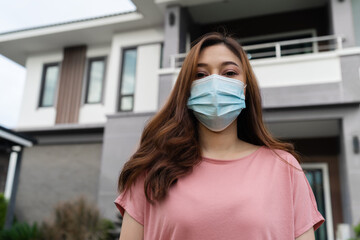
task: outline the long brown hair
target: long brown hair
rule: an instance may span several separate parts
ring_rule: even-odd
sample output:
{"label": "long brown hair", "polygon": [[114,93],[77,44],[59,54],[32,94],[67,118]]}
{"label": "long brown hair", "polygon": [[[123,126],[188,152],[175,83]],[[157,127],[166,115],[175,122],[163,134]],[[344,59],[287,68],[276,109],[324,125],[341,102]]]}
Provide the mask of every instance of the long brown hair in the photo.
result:
{"label": "long brown hair", "polygon": [[166,196],[170,187],[181,177],[191,173],[193,166],[201,162],[201,153],[198,136],[197,127],[197,121],[192,112],[187,107],[187,101],[190,95],[191,85],[196,76],[197,64],[200,52],[206,47],[218,44],[223,44],[235,54],[241,61],[247,85],[246,96],[246,108],[242,110],[237,119],[238,123],[238,138],[252,144],[266,146],[271,149],[278,149],[286,151],[298,158],[292,144],[282,142],[272,137],[263,122],[260,91],[254,74],[246,54],[238,42],[233,38],[224,34],[214,32],[206,34],[193,43],[192,47],[185,59],[174,87],[166,103],[145,127],[141,137],[140,144],[137,150],[125,164],[119,177],[118,184],[118,190],[120,193],[129,189],[140,175],[145,175],[144,184],[145,196],[150,203],[163,200]]}

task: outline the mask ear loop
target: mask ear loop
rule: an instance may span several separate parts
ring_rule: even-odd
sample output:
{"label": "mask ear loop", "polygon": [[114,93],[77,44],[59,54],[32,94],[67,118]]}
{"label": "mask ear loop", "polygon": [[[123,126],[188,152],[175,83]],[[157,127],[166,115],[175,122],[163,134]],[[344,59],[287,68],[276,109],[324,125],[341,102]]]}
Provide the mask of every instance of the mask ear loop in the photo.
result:
{"label": "mask ear loop", "polygon": [[[244,89],[245,92],[245,88],[247,87],[247,84],[245,84]],[[243,92],[244,97],[245,95]],[[246,98],[247,97],[245,97],[245,98]]]}

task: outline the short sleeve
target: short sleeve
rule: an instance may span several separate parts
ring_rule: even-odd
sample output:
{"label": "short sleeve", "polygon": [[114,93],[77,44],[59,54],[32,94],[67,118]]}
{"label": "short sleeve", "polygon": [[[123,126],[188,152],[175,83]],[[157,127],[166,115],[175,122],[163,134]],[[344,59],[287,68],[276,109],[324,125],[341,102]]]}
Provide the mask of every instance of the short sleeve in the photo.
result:
{"label": "short sleeve", "polygon": [[143,177],[139,177],[133,185],[127,190],[123,192],[115,199],[114,203],[121,214],[123,217],[125,211],[133,218],[142,225],[144,225],[144,215],[146,203],[146,199],[144,191],[144,179]]}
{"label": "short sleeve", "polygon": [[[318,212],[316,201],[313,192],[307,179],[303,171],[301,171],[294,169],[293,174],[293,197],[294,217],[294,221],[295,237],[298,237],[307,231],[312,227],[316,230],[322,225],[325,220],[319,211]],[[294,166],[301,169],[300,163],[299,165],[294,157],[296,162]]]}

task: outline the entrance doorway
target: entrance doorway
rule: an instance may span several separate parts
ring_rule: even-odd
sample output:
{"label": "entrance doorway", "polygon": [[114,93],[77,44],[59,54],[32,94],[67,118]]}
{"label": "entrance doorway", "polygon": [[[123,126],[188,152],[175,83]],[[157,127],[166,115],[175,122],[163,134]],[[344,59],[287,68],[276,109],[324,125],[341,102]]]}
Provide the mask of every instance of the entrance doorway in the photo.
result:
{"label": "entrance doorway", "polygon": [[323,215],[326,221],[316,232],[316,239],[326,240],[331,240],[335,239],[336,225],[343,222],[340,182],[339,163],[339,137],[327,137],[325,138],[309,138],[295,139],[289,140],[294,144],[295,148],[301,155],[301,165],[303,169],[315,196],[319,212]]}
{"label": "entrance doorway", "polygon": [[325,222],[316,232],[316,239],[326,239],[331,240],[335,239],[335,233],[337,225],[343,222],[342,197],[342,192],[340,186],[340,135],[340,121],[334,120],[293,121],[287,122],[273,122],[267,124],[270,130],[277,138],[293,144],[300,157],[300,163],[311,186],[317,202],[318,209],[325,218]]}
{"label": "entrance doorway", "polygon": [[328,169],[328,165],[325,163],[306,163],[301,165],[304,170],[305,174],[315,196],[316,201],[318,210],[323,215],[326,220],[324,224],[315,232],[315,239],[324,240],[330,239],[334,239],[334,235],[332,229],[333,224],[332,219],[331,198],[329,176]]}

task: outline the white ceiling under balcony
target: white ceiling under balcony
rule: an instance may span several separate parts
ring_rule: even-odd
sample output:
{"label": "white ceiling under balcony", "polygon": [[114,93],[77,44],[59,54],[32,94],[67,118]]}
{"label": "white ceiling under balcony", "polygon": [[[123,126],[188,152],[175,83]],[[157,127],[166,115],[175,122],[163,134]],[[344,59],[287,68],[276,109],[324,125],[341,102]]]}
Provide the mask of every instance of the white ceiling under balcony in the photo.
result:
{"label": "white ceiling under balcony", "polygon": [[194,21],[201,24],[227,21],[237,19],[253,17],[278,13],[301,10],[311,8],[325,6],[328,0],[175,0],[154,0],[159,4],[177,3],[181,5],[189,8],[189,11]]}

